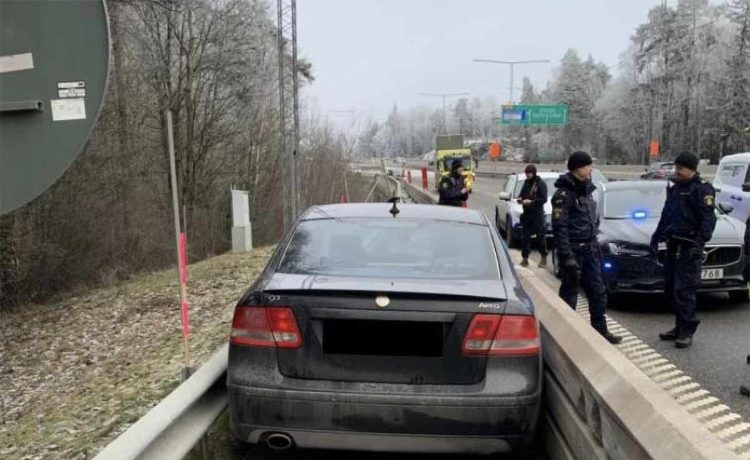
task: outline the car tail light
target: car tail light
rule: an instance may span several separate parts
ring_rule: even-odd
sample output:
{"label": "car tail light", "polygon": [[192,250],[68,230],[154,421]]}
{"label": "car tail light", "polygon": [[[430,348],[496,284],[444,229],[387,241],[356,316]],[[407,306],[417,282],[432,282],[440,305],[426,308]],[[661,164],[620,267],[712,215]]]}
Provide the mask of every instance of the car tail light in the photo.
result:
{"label": "car tail light", "polygon": [[301,347],[302,341],[293,310],[288,307],[236,307],[234,315],[230,340],[230,344],[263,347],[273,347],[294,349]]}
{"label": "car tail light", "polygon": [[536,319],[532,316],[478,314],[473,317],[463,342],[462,351],[465,355],[478,356],[511,356],[534,355],[538,354],[540,349],[540,342]]}

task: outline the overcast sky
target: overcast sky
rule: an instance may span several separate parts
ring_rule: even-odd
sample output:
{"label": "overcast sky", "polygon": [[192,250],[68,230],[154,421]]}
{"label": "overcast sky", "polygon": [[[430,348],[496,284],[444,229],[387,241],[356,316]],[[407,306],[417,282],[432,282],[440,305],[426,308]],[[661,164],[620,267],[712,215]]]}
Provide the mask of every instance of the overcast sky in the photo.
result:
{"label": "overcast sky", "polygon": [[615,74],[620,54],[625,50],[636,27],[645,21],[650,8],[659,4],[658,0],[298,0],[298,43],[300,54],[312,62],[316,81],[305,89],[304,98],[335,122],[352,116],[331,111],[354,108],[358,117],[371,116],[381,120],[396,102],[401,109],[418,105],[441,106],[441,100],[419,97],[420,92],[444,93],[465,92],[478,97],[493,96],[503,103],[508,99],[509,70],[507,66],[473,63],[474,58],[510,60],[550,59],[552,63],[517,66],[514,86],[520,87],[523,75],[529,76],[537,88],[543,88],[566,49],[574,47],[584,59],[590,54],[609,65]]}

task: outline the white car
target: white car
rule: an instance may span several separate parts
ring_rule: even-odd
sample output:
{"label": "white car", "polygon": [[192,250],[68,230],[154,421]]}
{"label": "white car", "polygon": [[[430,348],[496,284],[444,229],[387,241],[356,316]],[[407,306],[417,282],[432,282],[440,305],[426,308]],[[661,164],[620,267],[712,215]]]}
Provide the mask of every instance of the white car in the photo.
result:
{"label": "white car", "polygon": [[[520,217],[523,212],[523,208],[517,201],[526,178],[524,173],[509,175],[505,188],[499,195],[499,200],[496,205],[495,222],[498,231],[504,236],[509,247],[516,247],[521,240],[522,232]],[[538,172],[538,176],[543,180],[547,186],[548,198],[544,206],[546,234],[551,237],[551,199],[556,188],[554,184],[563,172]],[[606,182],[606,177],[598,170],[593,170],[592,179],[595,185]]]}
{"label": "white car", "polygon": [[739,220],[745,222],[750,214],[750,152],[724,156],[719,163],[713,183],[717,191],[717,203],[726,203],[732,206],[733,210],[730,216]]}

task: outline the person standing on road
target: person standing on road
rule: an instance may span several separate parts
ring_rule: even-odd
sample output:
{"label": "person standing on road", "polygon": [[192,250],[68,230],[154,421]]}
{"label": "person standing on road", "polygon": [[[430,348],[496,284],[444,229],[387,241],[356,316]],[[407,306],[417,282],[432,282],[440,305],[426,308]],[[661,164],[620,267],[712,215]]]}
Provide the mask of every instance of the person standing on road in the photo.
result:
{"label": "person standing on road", "polygon": [[439,185],[439,200],[438,204],[461,207],[465,207],[468,196],[468,190],[465,185],[463,173],[464,169],[462,161],[457,159],[451,163],[451,171],[449,175],[441,178]]}
{"label": "person standing on road", "polygon": [[522,248],[522,266],[528,266],[528,260],[531,250],[531,245],[532,239],[536,239],[541,258],[539,267],[545,267],[547,263],[547,254],[544,209],[547,199],[547,188],[545,183],[537,174],[537,170],[534,165],[530,164],[525,167],[526,179],[520,193],[518,201],[523,207],[523,212],[521,216],[521,222],[523,235]]}
{"label": "person standing on road", "polygon": [[715,212],[715,189],[711,184],[701,179],[697,169],[699,161],[697,156],[690,152],[682,152],[675,160],[674,185],[669,188],[659,223],[651,239],[651,247],[654,254],[658,254],[658,244],[666,241],[667,247],[664,265],[665,285],[665,294],[676,315],[675,327],[669,331],[659,334],[660,340],[675,341],[676,348],[686,348],[692,346],[692,339],[700,322],[696,316],[696,291],[701,282],[701,269],[704,256],[704,246],[711,239],[717,220]]}
{"label": "person standing on road", "polygon": [[599,221],[596,204],[592,195],[596,188],[591,181],[592,159],[587,152],[577,151],[572,154],[567,161],[568,173],[560,176],[555,185],[557,189],[552,198],[552,223],[557,260],[559,261],[561,274],[560,296],[571,308],[576,309],[579,284],[583,289],[589,302],[590,321],[593,328],[612,344],[620,343],[622,338],[609,332],[605,315],[607,299],[606,289],[601,270],[601,261],[597,239]]}

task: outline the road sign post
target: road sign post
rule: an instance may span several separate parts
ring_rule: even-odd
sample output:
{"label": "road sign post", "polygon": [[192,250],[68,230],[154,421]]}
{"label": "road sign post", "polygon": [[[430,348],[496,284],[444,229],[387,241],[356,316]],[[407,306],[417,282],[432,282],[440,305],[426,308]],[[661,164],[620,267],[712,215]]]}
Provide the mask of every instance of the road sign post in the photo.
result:
{"label": "road sign post", "polygon": [[507,105],[502,107],[501,124],[506,125],[542,125],[561,126],[567,124],[568,106],[565,104],[523,104],[519,105]]}

